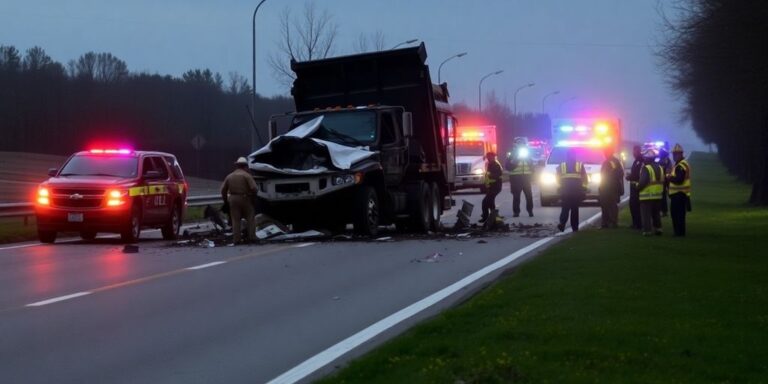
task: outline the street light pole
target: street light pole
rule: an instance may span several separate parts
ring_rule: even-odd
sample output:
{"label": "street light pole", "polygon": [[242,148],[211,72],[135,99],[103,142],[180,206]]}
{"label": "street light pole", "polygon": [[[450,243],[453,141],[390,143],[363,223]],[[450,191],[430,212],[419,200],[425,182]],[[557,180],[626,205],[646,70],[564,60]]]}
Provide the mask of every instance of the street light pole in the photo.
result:
{"label": "street light pole", "polygon": [[392,49],[392,50],[397,48],[402,45],[415,43],[416,42],[420,40],[418,39],[410,39],[399,43],[390,49]]}
{"label": "street light pole", "polygon": [[542,100],[542,114],[544,114],[546,113],[545,102],[546,104],[546,99],[550,97],[551,96],[556,95],[560,93],[559,91],[553,91],[544,96]]}
{"label": "street light pole", "polygon": [[[258,11],[261,6],[266,0],[261,0],[256,7],[253,13],[252,24],[252,99],[251,116],[255,115],[256,105],[256,15]],[[257,128],[254,124],[251,131],[251,150],[253,151],[256,146],[255,139],[258,134]],[[259,140],[261,143],[260,134],[259,136]]]}
{"label": "street light pole", "polygon": [[523,89],[531,87],[535,85],[535,83],[531,82],[516,89],[516,90],[513,97],[513,114],[517,116],[517,107],[516,100],[518,92]]}
{"label": "street light pole", "polygon": [[438,68],[438,84],[441,84],[441,69],[444,64],[449,61],[455,58],[463,57],[463,56],[467,55],[467,52],[462,52],[449,57],[442,62],[441,63]]}
{"label": "street light pole", "polygon": [[503,70],[499,70],[494,72],[489,73],[481,78],[479,82],[478,89],[478,112],[482,112],[482,84],[485,79],[491,76],[500,74],[504,71]]}

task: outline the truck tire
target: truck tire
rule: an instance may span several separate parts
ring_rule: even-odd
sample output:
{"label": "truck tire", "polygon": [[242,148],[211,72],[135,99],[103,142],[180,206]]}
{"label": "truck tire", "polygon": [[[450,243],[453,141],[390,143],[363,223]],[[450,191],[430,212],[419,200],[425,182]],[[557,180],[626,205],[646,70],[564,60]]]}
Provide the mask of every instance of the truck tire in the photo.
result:
{"label": "truck tire", "polygon": [[141,207],[139,203],[134,203],[132,208],[130,217],[128,222],[125,227],[121,233],[121,241],[125,243],[132,243],[138,241],[140,234],[141,230],[142,212]]}
{"label": "truck tire", "polygon": [[378,232],[380,210],[378,196],[375,189],[369,186],[362,186],[357,189],[355,195],[353,209],[352,213],[354,232],[359,235],[374,237]]}
{"label": "truck tire", "polygon": [[57,232],[53,231],[40,231],[39,229],[38,233],[38,237],[40,242],[42,243],[46,243],[51,244],[55,242],[57,236]]}
{"label": "truck tire", "polygon": [[440,219],[442,214],[442,200],[440,196],[440,190],[437,183],[430,183],[430,203],[429,207],[430,219],[430,230],[435,232],[440,231],[441,227],[441,223]]}
{"label": "truck tire", "polygon": [[411,219],[411,229],[418,232],[425,232],[429,230],[431,224],[430,215],[430,207],[431,195],[429,185],[423,182],[419,182],[409,192],[409,205],[408,203]]}
{"label": "truck tire", "polygon": [[179,206],[175,205],[167,222],[161,229],[162,236],[164,240],[174,240],[177,238],[180,231],[182,219],[181,214],[181,210]]}

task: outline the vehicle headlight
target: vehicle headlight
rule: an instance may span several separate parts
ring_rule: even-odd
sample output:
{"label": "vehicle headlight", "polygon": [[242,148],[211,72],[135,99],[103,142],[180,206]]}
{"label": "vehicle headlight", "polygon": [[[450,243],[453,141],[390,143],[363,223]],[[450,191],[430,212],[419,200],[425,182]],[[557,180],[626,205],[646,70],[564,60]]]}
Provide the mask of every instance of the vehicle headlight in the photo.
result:
{"label": "vehicle headlight", "polygon": [[355,176],[351,174],[346,174],[348,175],[342,175],[334,176],[331,181],[333,185],[338,185],[351,184],[355,182]]}
{"label": "vehicle headlight", "polygon": [[482,175],[484,172],[485,171],[481,168],[477,168],[473,170],[472,173],[476,175]]}
{"label": "vehicle headlight", "polygon": [[552,185],[556,184],[557,180],[555,175],[552,173],[547,172],[543,172],[540,177],[540,181],[542,185]]}
{"label": "vehicle headlight", "polygon": [[601,183],[601,174],[599,173],[592,173],[589,178],[590,182],[597,184]]}

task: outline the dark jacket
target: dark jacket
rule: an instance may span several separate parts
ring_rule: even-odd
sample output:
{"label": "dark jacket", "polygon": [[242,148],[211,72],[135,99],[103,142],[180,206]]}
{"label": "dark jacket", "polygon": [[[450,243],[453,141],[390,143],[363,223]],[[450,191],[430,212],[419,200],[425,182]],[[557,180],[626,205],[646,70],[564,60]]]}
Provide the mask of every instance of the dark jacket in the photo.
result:
{"label": "dark jacket", "polygon": [[616,157],[612,156],[602,163],[601,170],[601,177],[602,179],[600,188],[600,192],[606,194],[616,194],[617,199],[624,194],[624,188],[623,177],[624,171],[621,162]]}
{"label": "dark jacket", "polygon": [[635,158],[635,159],[631,167],[630,173],[626,178],[630,183],[631,188],[637,189],[637,183],[639,183],[640,177],[640,172],[644,165],[642,159]]}

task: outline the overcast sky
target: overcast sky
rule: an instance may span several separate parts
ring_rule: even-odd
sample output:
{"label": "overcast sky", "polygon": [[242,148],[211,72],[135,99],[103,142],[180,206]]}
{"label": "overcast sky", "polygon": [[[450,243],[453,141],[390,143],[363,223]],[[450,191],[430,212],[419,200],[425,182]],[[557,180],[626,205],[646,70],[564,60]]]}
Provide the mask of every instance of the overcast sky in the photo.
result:
{"label": "overcast sky", "polygon": [[[533,81],[535,86],[518,92],[518,112],[541,112],[543,96],[552,91],[561,91],[547,100],[546,110],[554,117],[581,114],[614,115],[622,119],[628,138],[639,140],[665,140],[699,146],[703,145],[688,126],[680,123],[681,102],[674,97],[667,86],[654,52],[662,37],[656,0],[338,0],[314,0],[320,9],[327,8],[340,28],[335,51],[340,54],[353,53],[353,43],[361,33],[383,32],[388,47],[415,37],[426,43],[433,80],[437,80],[437,67],[442,60],[458,52],[467,51],[467,56],[453,60],[443,67],[443,80],[448,82],[453,101],[477,106],[478,82],[483,75],[496,70],[504,70],[503,74],[489,78],[483,84],[483,91],[492,91],[512,106],[515,88]],[[209,68],[226,76],[232,70],[251,78],[251,14],[258,1],[226,0],[217,1],[181,0],[1,0],[0,5],[0,44],[14,45],[22,51],[34,45],[42,46],[54,59],[65,63],[87,51],[107,51],[126,61],[131,71],[178,75],[191,68]],[[273,77],[267,61],[278,39],[278,19],[286,5],[300,11],[306,0],[267,0],[257,16],[257,91],[263,95],[287,94]]]}

